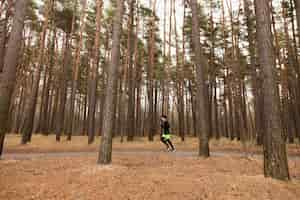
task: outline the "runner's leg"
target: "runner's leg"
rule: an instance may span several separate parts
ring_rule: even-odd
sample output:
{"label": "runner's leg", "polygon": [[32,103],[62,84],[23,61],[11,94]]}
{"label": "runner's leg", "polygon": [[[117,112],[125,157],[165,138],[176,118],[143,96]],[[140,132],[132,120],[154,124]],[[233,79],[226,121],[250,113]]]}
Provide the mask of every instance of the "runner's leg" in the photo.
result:
{"label": "runner's leg", "polygon": [[169,146],[166,140],[162,137],[161,138],[161,142],[163,142],[166,146],[168,150],[169,148]]}
{"label": "runner's leg", "polygon": [[173,151],[175,149],[171,141],[169,139],[166,141],[171,147]]}

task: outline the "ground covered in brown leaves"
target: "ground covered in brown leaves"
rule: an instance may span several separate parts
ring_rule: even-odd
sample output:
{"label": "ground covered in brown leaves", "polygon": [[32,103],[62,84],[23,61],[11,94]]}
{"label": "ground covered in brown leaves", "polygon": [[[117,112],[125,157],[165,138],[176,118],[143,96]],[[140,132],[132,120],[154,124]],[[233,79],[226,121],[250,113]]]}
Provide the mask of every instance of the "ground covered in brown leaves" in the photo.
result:
{"label": "ground covered in brown leaves", "polygon": [[[12,134],[6,136],[4,152],[7,153],[37,153],[60,152],[94,152],[98,151],[100,143],[100,138],[96,137],[95,141],[92,145],[88,145],[87,140],[87,136],[73,136],[71,141],[67,141],[65,136],[62,137],[61,142],[56,142],[54,135],[47,136],[39,135],[34,135],[31,143],[24,145],[20,144],[21,139],[20,135],[10,135]],[[262,148],[257,146],[252,142],[248,142],[244,144],[238,141],[234,140],[233,141],[223,138],[219,140],[210,140],[210,147],[212,151],[217,151],[221,152],[226,151],[241,153],[246,152],[250,154],[253,153],[258,154],[262,152]],[[132,150],[137,151],[141,150],[152,151],[160,151],[164,149],[164,145],[159,141],[159,137],[157,135],[154,142],[148,142],[147,137],[136,137],[134,141],[129,143],[125,142],[127,138],[124,138],[124,142],[119,142],[121,141],[120,137],[114,138],[113,143],[113,148],[116,150]],[[183,143],[179,137],[173,137],[172,140],[175,145],[176,149],[182,151],[197,151],[198,147],[198,139],[194,137],[186,137],[186,139]],[[300,145],[297,140],[296,144],[289,144],[287,147],[289,155],[300,156]]]}
{"label": "ground covered in brown leaves", "polygon": [[179,157],[166,153],[151,155],[115,155],[111,166],[103,167],[96,165],[96,155],[84,157],[44,158],[25,160],[0,160],[0,199],[11,200],[24,200],[35,199],[48,200],[52,199],[85,200],[104,199],[129,200],[168,200],[195,200],[206,199],[210,200],[235,199],[248,200],[253,199],[298,200],[300,195],[300,161],[290,161],[290,169],[293,180],[289,182],[283,182],[264,178],[262,174],[262,161],[255,159],[248,159],[240,157],[214,157],[207,159],[203,159],[192,157]]}
{"label": "ground covered in brown leaves", "polygon": [[[121,153],[116,151],[113,156],[113,165],[102,167],[96,164],[97,153],[80,153],[76,156],[69,156],[68,152],[64,156],[42,157],[28,156],[23,160],[17,160],[9,156],[0,161],[0,200],[28,200],[32,199],[49,200],[112,200],[209,200],[260,200],[299,200],[300,194],[300,160],[296,158],[290,159],[289,164],[292,181],[284,182],[263,177],[262,160],[258,156],[248,158],[236,155],[213,156],[207,159],[201,159],[194,156],[182,154],[183,150],[188,150],[196,147],[196,141],[193,140],[185,143],[175,142],[180,150],[175,153],[170,153],[159,151],[162,146],[157,142],[150,144],[139,141],[130,144],[126,143],[122,145],[118,142],[114,141],[114,148],[132,150],[130,153]],[[32,143],[26,146],[21,146],[15,142],[15,137],[6,140],[6,152],[28,152],[38,152],[50,150],[55,152],[64,151],[96,150],[97,145],[86,146],[75,137],[72,144],[64,142],[57,144],[40,139],[43,144]],[[228,147],[238,150],[238,144],[227,143],[223,141],[222,143],[212,144],[213,149]],[[158,152],[144,151],[157,148]],[[139,149],[146,152],[134,152]],[[35,137],[34,142],[39,140]]]}

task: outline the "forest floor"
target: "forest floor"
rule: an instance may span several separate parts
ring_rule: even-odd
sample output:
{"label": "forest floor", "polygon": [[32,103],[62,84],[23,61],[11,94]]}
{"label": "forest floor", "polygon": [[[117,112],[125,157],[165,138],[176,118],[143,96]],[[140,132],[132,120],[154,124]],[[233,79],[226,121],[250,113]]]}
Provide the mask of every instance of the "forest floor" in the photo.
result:
{"label": "forest floor", "polygon": [[[297,154],[299,145],[289,145],[288,149],[290,155],[289,164],[292,181],[288,182],[277,181],[263,176],[263,163],[260,156],[251,156],[245,157],[243,147],[238,142],[224,140],[211,142],[212,157],[205,159],[197,158],[196,154],[197,146],[197,139],[189,138],[183,143],[176,137],[175,142],[178,151],[174,153],[163,152],[163,147],[158,141],[148,144],[143,137],[132,143],[120,143],[118,138],[114,142],[113,165],[103,167],[96,164],[99,142],[90,146],[86,145],[86,138],[74,137],[72,142],[67,142],[63,140],[61,144],[56,145],[54,137],[46,138],[42,136],[34,136],[32,143],[24,146],[20,146],[18,136],[8,136],[6,142],[6,149],[3,160],[0,160],[0,200],[27,200],[32,199],[51,200],[92,200],[96,199],[111,200],[155,200],[159,199],[166,200],[204,200],[223,199],[234,200],[267,199],[278,200],[286,199],[291,200],[298,200],[300,195],[300,160]],[[247,150],[257,155],[262,150],[247,143]],[[226,152],[220,155],[215,152]],[[38,153],[43,153],[40,157]]]}
{"label": "forest floor", "polygon": [[[87,142],[87,136],[73,136],[71,141],[67,141],[65,136],[61,137],[61,142],[56,142],[53,135],[48,136],[38,135],[34,135],[31,143],[24,145],[20,144],[21,139],[20,135],[7,135],[5,142],[4,153],[38,153],[61,152],[97,152],[100,144],[100,138],[96,136],[94,144],[88,145]],[[159,141],[159,137],[156,136],[154,142],[148,142],[147,138],[143,137],[136,137],[133,142],[126,142],[126,137],[122,143],[120,137],[113,138],[113,149],[119,151],[148,151],[159,152],[165,149],[164,145]],[[262,148],[250,142],[245,143],[244,146],[241,142],[234,140],[233,141],[223,138],[219,140],[210,140],[210,147],[212,151],[248,154],[262,154]],[[183,143],[179,137],[173,137],[172,140],[177,150],[192,152],[197,151],[198,147],[198,139],[194,137],[187,137]],[[288,154],[292,156],[300,156],[300,144],[297,140],[295,144],[288,144],[287,147]]]}

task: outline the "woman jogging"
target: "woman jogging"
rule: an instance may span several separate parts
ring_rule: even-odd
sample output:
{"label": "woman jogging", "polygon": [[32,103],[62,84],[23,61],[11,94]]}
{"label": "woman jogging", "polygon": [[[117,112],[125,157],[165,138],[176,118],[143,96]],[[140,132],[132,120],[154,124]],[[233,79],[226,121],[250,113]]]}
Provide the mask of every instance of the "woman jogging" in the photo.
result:
{"label": "woman jogging", "polygon": [[170,139],[171,139],[170,128],[169,121],[168,123],[167,116],[163,115],[162,114],[161,121],[161,129],[162,127],[161,136],[161,140],[166,146],[168,151],[170,151],[174,152],[175,150],[175,149]]}

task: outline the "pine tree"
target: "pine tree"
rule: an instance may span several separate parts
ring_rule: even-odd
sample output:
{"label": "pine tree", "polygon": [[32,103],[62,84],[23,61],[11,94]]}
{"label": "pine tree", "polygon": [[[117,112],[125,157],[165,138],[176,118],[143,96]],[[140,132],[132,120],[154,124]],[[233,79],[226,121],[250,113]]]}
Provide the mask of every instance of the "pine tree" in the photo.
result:
{"label": "pine tree", "polygon": [[119,64],[120,60],[120,42],[122,26],[123,13],[124,9],[124,0],[117,0],[117,7],[113,23],[113,33],[112,54],[110,64],[108,71],[105,102],[104,103],[104,112],[102,134],[100,148],[99,152],[98,163],[103,165],[111,163],[112,157],[112,145],[113,123],[114,107],[115,99],[114,101],[115,96],[117,80]]}
{"label": "pine tree", "polygon": [[4,61],[3,73],[1,73],[0,86],[0,122],[1,120],[0,127],[0,157],[2,154],[5,136],[8,126],[8,122],[9,108],[12,101],[12,96],[14,88],[16,84],[16,80],[17,68],[22,41],[22,35],[27,5],[28,7],[29,0],[24,0],[22,1],[17,1],[15,5],[15,12],[14,17],[13,24],[7,47],[6,54]]}
{"label": "pine tree", "polygon": [[194,60],[196,67],[196,76],[197,92],[196,99],[198,108],[196,112],[197,114],[197,120],[199,120],[199,127],[196,129],[202,133],[199,136],[199,156],[208,157],[210,156],[209,147],[209,127],[207,123],[209,119],[208,114],[209,110],[208,101],[207,96],[208,98],[208,91],[207,84],[206,71],[208,68],[208,63],[204,55],[200,45],[199,25],[198,12],[198,5],[197,0],[192,0],[190,1],[192,12],[192,25],[193,23],[192,32],[192,36],[194,55]]}
{"label": "pine tree", "polygon": [[271,30],[271,10],[269,0],[255,0],[255,6],[257,25],[257,37],[258,49],[259,63],[262,69],[264,79],[262,84],[264,101],[263,109],[264,125],[264,137],[263,141],[264,153],[264,172],[265,176],[285,180],[289,179],[289,175],[285,142],[282,132],[282,126],[280,116],[279,97],[279,93],[276,81],[276,66],[274,57],[275,53],[272,38],[273,38]]}

